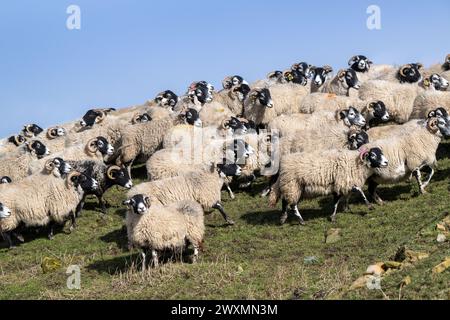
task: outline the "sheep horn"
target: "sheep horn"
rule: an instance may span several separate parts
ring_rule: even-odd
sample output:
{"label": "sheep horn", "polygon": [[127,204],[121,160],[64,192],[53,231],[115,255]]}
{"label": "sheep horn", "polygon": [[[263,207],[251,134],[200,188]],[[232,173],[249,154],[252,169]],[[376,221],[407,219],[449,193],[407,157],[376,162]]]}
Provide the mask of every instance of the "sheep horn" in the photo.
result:
{"label": "sheep horn", "polygon": [[57,138],[57,127],[52,127],[47,130],[47,136],[49,139],[53,139]]}
{"label": "sheep horn", "polygon": [[94,139],[89,140],[86,146],[87,151],[94,154],[98,151],[97,140],[97,138],[92,138]]}
{"label": "sheep horn", "polygon": [[332,72],[333,70],[334,69],[330,66],[328,65],[324,65],[326,66],[323,66],[323,69],[328,72]]}
{"label": "sheep horn", "polygon": [[106,117],[106,112],[103,110],[97,110],[97,111],[99,114],[99,116],[97,116],[96,121],[98,123],[100,123],[104,121]]}
{"label": "sheep horn", "polygon": [[16,135],[15,137],[14,135],[14,140],[17,146],[21,145],[23,142],[23,138],[22,140],[20,135]]}
{"label": "sheep horn", "polygon": [[24,131],[23,129],[25,136],[29,137],[33,137],[34,135],[32,131],[30,131],[30,129],[31,125],[28,125],[24,126]]}
{"label": "sheep horn", "polygon": [[349,67],[350,66],[355,62],[357,61],[357,56],[353,56],[348,62]]}
{"label": "sheep horn", "polygon": [[229,127],[229,120],[225,119],[224,119],[221,124],[221,127],[225,129],[228,129]]}
{"label": "sheep horn", "polygon": [[45,163],[45,167],[46,171],[50,173],[51,172],[54,170],[55,166],[54,161],[53,163],[53,159],[50,160],[49,160]]}
{"label": "sheep horn", "polygon": [[148,208],[151,206],[151,202],[149,197],[147,195],[144,200]]}
{"label": "sheep horn", "polygon": [[66,181],[68,189],[69,188],[73,185],[72,181],[72,177],[73,178],[77,176],[80,176],[81,174],[80,172],[74,171],[72,172],[68,175]]}
{"label": "sheep horn", "polygon": [[423,64],[421,63],[416,63],[417,66],[419,70],[423,68]]}
{"label": "sheep horn", "polygon": [[430,118],[427,123],[427,127],[432,133],[436,133],[439,129],[438,128],[438,122],[437,118],[432,117],[434,118]]}
{"label": "sheep horn", "polygon": [[110,167],[107,170],[107,177],[111,180],[115,180],[115,179],[112,174],[114,170],[116,170],[120,171],[122,169],[118,166],[114,165]]}
{"label": "sheep horn", "polygon": [[368,147],[363,146],[358,150],[359,152],[359,156],[361,161],[364,162],[364,158],[369,151],[367,148]]}
{"label": "sheep horn", "polygon": [[446,57],[446,59],[445,59],[447,63],[450,63],[450,55],[449,53]]}
{"label": "sheep horn", "polygon": [[140,114],[136,114],[132,119],[132,123],[133,125],[139,123]]}
{"label": "sheep horn", "polygon": [[409,63],[408,65],[406,65],[402,67],[401,68],[399,72],[402,77],[405,77],[404,71],[406,68],[410,68],[410,67]]}

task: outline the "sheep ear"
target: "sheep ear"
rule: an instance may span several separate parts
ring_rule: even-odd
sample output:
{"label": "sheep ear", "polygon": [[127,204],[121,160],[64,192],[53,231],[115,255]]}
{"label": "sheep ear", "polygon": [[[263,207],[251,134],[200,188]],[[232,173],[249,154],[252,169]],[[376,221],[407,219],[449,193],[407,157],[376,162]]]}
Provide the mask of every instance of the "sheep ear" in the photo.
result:
{"label": "sheep ear", "polygon": [[339,114],[339,118],[342,120],[346,118],[348,113],[348,111],[346,110],[342,110],[344,111],[340,111]]}
{"label": "sheep ear", "polygon": [[133,200],[130,199],[128,200],[126,200],[122,202],[122,204],[127,206],[130,205],[131,205],[131,201]]}
{"label": "sheep ear", "polygon": [[373,109],[375,107],[376,103],[374,102],[372,102],[368,104],[368,108],[371,109]]}
{"label": "sheep ear", "polygon": [[421,63],[416,63],[417,66],[419,70],[423,68],[423,64]]}
{"label": "sheep ear", "polygon": [[348,62],[349,67],[350,66],[355,63],[358,59],[358,58],[357,56],[353,56]]}
{"label": "sheep ear", "polygon": [[327,65],[326,64],[323,68],[327,74],[328,73],[329,73],[333,72],[333,68],[331,66]]}

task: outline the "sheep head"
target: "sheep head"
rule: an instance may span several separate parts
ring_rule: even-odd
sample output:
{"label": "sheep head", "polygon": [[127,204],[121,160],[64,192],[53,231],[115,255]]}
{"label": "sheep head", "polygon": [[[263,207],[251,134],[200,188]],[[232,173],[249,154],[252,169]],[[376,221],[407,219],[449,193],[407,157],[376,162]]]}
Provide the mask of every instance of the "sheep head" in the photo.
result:
{"label": "sheep head", "polygon": [[65,135],[66,133],[64,128],[60,127],[52,127],[47,130],[47,138],[51,140]]}

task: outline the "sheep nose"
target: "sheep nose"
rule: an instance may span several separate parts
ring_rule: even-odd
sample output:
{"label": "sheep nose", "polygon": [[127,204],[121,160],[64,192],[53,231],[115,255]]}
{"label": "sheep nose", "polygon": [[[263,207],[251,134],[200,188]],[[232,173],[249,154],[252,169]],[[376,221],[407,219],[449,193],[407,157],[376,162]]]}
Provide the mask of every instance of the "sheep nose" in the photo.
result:
{"label": "sheep nose", "polygon": [[385,114],[382,118],[383,121],[388,121],[390,118],[391,117],[387,114]]}
{"label": "sheep nose", "polygon": [[358,90],[359,88],[360,90],[360,83],[358,83],[354,85],[354,89]]}
{"label": "sheep nose", "polygon": [[132,181],[129,181],[125,186],[125,188],[130,189],[134,186],[133,185]]}

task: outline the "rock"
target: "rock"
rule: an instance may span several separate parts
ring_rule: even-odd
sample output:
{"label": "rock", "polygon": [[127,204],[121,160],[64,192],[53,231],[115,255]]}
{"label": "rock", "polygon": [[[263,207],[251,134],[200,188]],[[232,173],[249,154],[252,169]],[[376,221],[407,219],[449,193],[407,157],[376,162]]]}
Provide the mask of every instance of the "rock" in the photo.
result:
{"label": "rock", "polygon": [[384,268],[385,264],[382,262],[380,262],[373,265],[370,265],[367,269],[365,273],[365,275],[375,275],[380,276],[385,272]]}
{"label": "rock", "polygon": [[371,279],[372,275],[364,275],[355,280],[351,286],[350,286],[349,290],[355,290],[360,289],[366,287],[369,280]]}
{"label": "rock", "polygon": [[429,254],[425,252],[417,252],[410,250],[405,250],[405,256],[407,261],[412,263],[415,262],[425,259],[429,257]]}
{"label": "rock", "polygon": [[41,266],[43,273],[47,273],[54,272],[58,270],[62,267],[62,262],[58,259],[50,257],[44,257],[42,261]]}
{"label": "rock", "polygon": [[305,257],[304,260],[304,264],[309,265],[315,264],[319,263],[319,262],[316,256],[308,256],[310,257]]}
{"label": "rock", "polygon": [[400,269],[402,265],[402,263],[395,261],[388,261],[384,263],[386,269]]}
{"label": "rock", "polygon": [[401,282],[400,286],[403,287],[408,285],[411,284],[412,281],[410,276],[406,276]]}
{"label": "rock", "polygon": [[439,234],[437,237],[436,241],[439,243],[444,243],[447,239],[445,235],[443,234]]}
{"label": "rock", "polygon": [[443,224],[438,223],[436,226],[436,229],[439,231],[443,231],[443,232],[447,231],[446,226]]}
{"label": "rock", "polygon": [[437,273],[441,273],[443,272],[450,267],[450,257],[446,257],[446,258],[443,262],[436,266],[432,269],[432,273],[437,274]]}
{"label": "rock", "polygon": [[338,242],[341,238],[341,229],[337,228],[331,228],[333,229],[329,229],[326,234],[326,241],[324,241],[328,244],[330,244]]}

